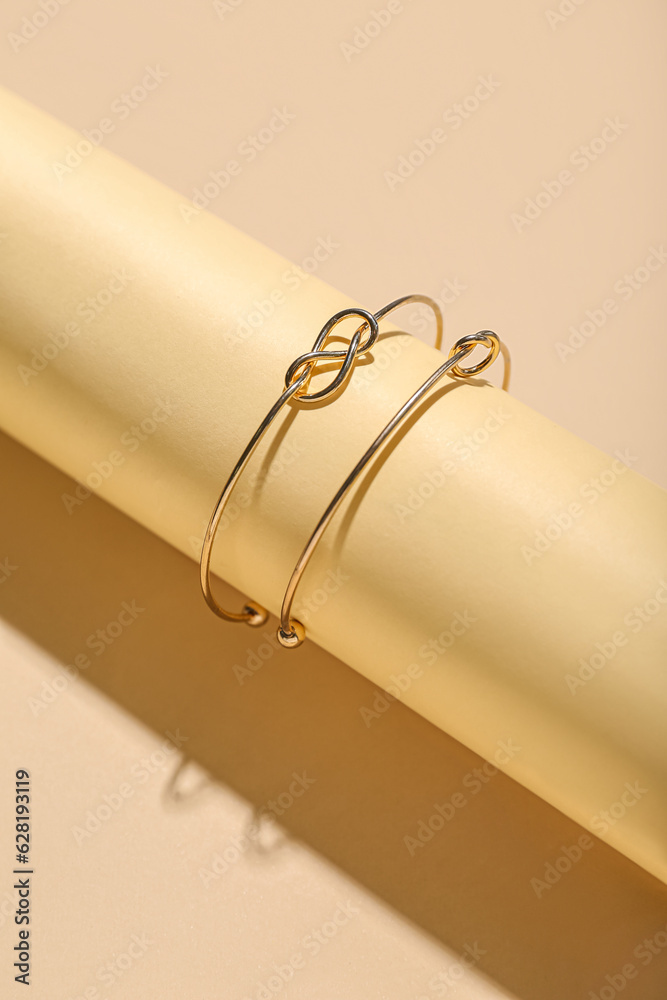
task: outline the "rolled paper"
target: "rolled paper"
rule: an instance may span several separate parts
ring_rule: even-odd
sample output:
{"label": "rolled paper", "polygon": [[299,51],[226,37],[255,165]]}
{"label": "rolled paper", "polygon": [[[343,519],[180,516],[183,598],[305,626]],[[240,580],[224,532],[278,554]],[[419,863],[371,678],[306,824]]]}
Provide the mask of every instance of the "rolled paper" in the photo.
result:
{"label": "rolled paper", "polygon": [[[667,614],[667,494],[632,470],[632,454],[605,455],[484,380],[445,380],[367,470],[321,541],[295,599],[295,610],[312,639],[377,684],[374,699],[360,709],[359,725],[371,725],[399,699],[663,880],[667,880],[667,743],[665,673]],[[64,503],[76,506],[89,488],[197,561],[204,531],[223,484],[255,429],[283,390],[285,373],[293,360],[311,349],[319,330],[334,312],[357,304],[268,249],[6,91],[0,98],[2,158],[2,275],[0,371],[0,426],[78,481]],[[238,589],[238,610],[250,597],[276,613],[301,548],[337,489],[384,425],[419,385],[442,363],[442,355],[418,339],[387,327],[371,354],[359,361],[345,390],[318,406],[287,405],[244,473],[219,529],[213,554],[213,571]],[[219,622],[221,658],[228,629],[247,627]],[[331,372],[315,374],[312,386],[332,377]],[[249,649],[259,635],[247,629]],[[511,345],[511,330],[497,332]]]}

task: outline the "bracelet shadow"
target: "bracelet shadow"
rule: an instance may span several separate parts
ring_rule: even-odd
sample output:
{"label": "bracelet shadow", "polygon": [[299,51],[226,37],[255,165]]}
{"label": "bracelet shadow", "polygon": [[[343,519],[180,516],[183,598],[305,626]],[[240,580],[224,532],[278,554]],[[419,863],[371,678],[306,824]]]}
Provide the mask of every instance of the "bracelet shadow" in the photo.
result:
{"label": "bracelet shadow", "polygon": [[[124,600],[136,598],[148,611],[85,675],[85,680],[158,733],[178,729],[190,735],[187,755],[211,776],[258,808],[285,786],[285,776],[298,769],[316,777],[316,784],[280,820],[287,837],[298,838],[449,950],[460,954],[468,942],[478,941],[485,951],[476,970],[521,1000],[569,1000],[598,993],[625,962],[632,961],[635,947],[667,924],[667,887],[600,841],[539,899],[530,882],[583,833],[580,827],[500,772],[457,816],[412,856],[403,839],[431,809],[461,787],[463,777],[483,764],[477,755],[398,702],[367,727],[359,709],[372,703],[376,690],[370,682],[310,642],[294,652],[279,650],[242,686],[231,666],[244,661],[258,634],[217,621],[200,598],[197,564],[97,497],[91,497],[68,518],[60,494],[71,490],[73,481],[8,437],[0,436],[0,456],[10,488],[0,498],[7,550],[21,571],[0,592],[2,617],[65,664],[81,649],[81,638],[94,630]],[[665,954],[646,966],[622,991],[627,1000],[664,1000]],[[198,787],[177,774],[166,788],[171,808],[197,808]],[[232,602],[239,596],[218,580]]]}

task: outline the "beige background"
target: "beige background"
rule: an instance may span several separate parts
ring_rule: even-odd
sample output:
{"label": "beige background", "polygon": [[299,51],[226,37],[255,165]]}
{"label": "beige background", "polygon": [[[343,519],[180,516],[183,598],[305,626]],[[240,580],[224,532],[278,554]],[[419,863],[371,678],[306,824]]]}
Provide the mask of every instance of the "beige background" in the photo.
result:
{"label": "beige background", "polygon": [[[59,498],[69,481],[8,439],[2,458],[13,489],[3,500],[4,547],[20,569],[0,586],[11,711],[4,722],[7,782],[16,766],[30,766],[35,778],[35,996],[189,996],[251,997],[348,898],[360,910],[277,994],[284,997],[433,997],[445,991],[433,978],[476,942],[485,954],[450,993],[461,996],[587,997],[633,958],[633,949],[667,925],[665,888],[601,843],[539,901],[529,881],[581,834],[575,825],[499,774],[454,827],[411,860],[401,844],[421,802],[451,795],[479,759],[399,704],[369,731],[359,722],[359,706],[371,702],[373,685],[311,646],[298,660],[280,655],[241,688],[231,668],[246,657],[245,636],[231,636],[221,656],[218,625],[200,604],[193,564],[93,497],[73,518],[64,518]],[[90,129],[110,114],[115,126],[104,144],[189,197],[283,106],[295,117],[208,207],[298,263],[324,238],[341,244],[316,273],[371,307],[412,289],[440,296],[447,282],[466,289],[446,308],[448,340],[488,325],[509,341],[515,360],[514,395],[608,452],[631,448],[637,469],[665,486],[661,315],[666,286],[661,269],[626,300],[614,284],[639,268],[665,235],[662,134],[664,6],[585,2],[552,28],[542,5],[408,3],[349,63],[342,48],[369,19],[370,5],[254,2],[232,5],[86,4],[73,0],[16,52],[8,37],[0,81],[79,129]],[[150,597],[150,615],[139,619],[86,674],[36,717],[29,702],[118,610],[122,601]],[[286,789],[295,770],[308,772],[316,783],[284,816],[282,833],[270,830],[206,889],[199,872],[245,830],[255,808]],[[77,845],[72,829],[127,779],[136,763],[180,727],[190,768],[175,780],[171,756],[91,838]],[[391,191],[384,176],[437,126],[447,139],[411,177]],[[568,166],[575,181],[520,234],[510,218]],[[556,347],[609,297],[619,306],[601,329],[563,363]],[[667,950],[623,990],[626,997],[662,998],[667,980]],[[122,122],[113,103],[158,64],[168,77]],[[581,173],[568,158],[600,134],[608,117],[628,127]],[[443,121],[443,112],[472,95],[481,75],[500,85],[458,129]],[[96,972],[125,951],[134,933],[153,942],[111,986],[104,988]],[[39,6],[13,2],[2,11],[2,33],[17,32]],[[3,977],[11,965],[12,927],[7,918],[0,928]]]}

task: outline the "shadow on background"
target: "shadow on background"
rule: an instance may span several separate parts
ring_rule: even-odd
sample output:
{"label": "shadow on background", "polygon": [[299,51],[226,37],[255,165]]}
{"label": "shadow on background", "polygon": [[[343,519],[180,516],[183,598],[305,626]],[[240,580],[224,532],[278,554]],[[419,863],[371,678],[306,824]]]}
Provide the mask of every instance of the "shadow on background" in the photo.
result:
{"label": "shadow on background", "polygon": [[[209,613],[199,592],[198,565],[107,504],[92,496],[68,514],[60,496],[74,489],[73,481],[6,436],[0,435],[0,456],[6,485],[0,502],[3,539],[0,554],[19,567],[10,584],[0,589],[0,608],[5,619],[66,664],[86,649],[86,637],[117,617],[122,602],[135,600],[144,610],[130,628],[83,674],[87,680],[160,734],[178,728],[189,736],[188,755],[214,777],[258,808],[285,788],[294,769],[316,778],[316,784],[281,819],[288,834],[304,842],[456,953],[475,940],[487,951],[476,968],[522,1000],[586,1000],[628,961],[640,966],[639,976],[622,990],[627,1000],[665,1000],[667,951],[643,968],[632,950],[667,924],[667,887],[600,841],[538,900],[529,882],[581,836],[581,828],[500,772],[431,841],[411,857],[403,841],[439,804],[461,789],[464,776],[482,763],[479,757],[398,702],[366,727],[359,707],[371,707],[376,689],[370,682],[311,643],[291,653],[265,645],[263,665],[240,685],[233,669],[273,633],[273,627],[257,632],[224,624]],[[241,599],[227,587],[232,606]]]}

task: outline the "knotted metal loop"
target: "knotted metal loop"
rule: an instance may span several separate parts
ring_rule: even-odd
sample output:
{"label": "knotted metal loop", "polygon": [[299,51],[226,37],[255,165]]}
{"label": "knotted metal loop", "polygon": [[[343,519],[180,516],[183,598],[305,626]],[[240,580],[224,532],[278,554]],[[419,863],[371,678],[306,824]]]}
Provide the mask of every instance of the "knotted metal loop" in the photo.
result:
{"label": "knotted metal loop", "polygon": [[[359,308],[349,308],[341,311],[331,317],[320,331],[311,351],[295,359],[288,369],[285,378],[285,388],[288,389],[305,376],[301,385],[295,390],[293,397],[305,402],[325,399],[337,392],[345,383],[357,358],[370,350],[376,341],[379,332],[378,321],[372,313]],[[357,316],[365,321],[355,332],[346,349],[332,350],[324,350],[326,343],[336,326],[350,316]],[[312,394],[306,391],[317,363],[324,362],[340,361],[339,370],[329,385]],[[360,336],[368,329],[368,336],[362,341]]]}

